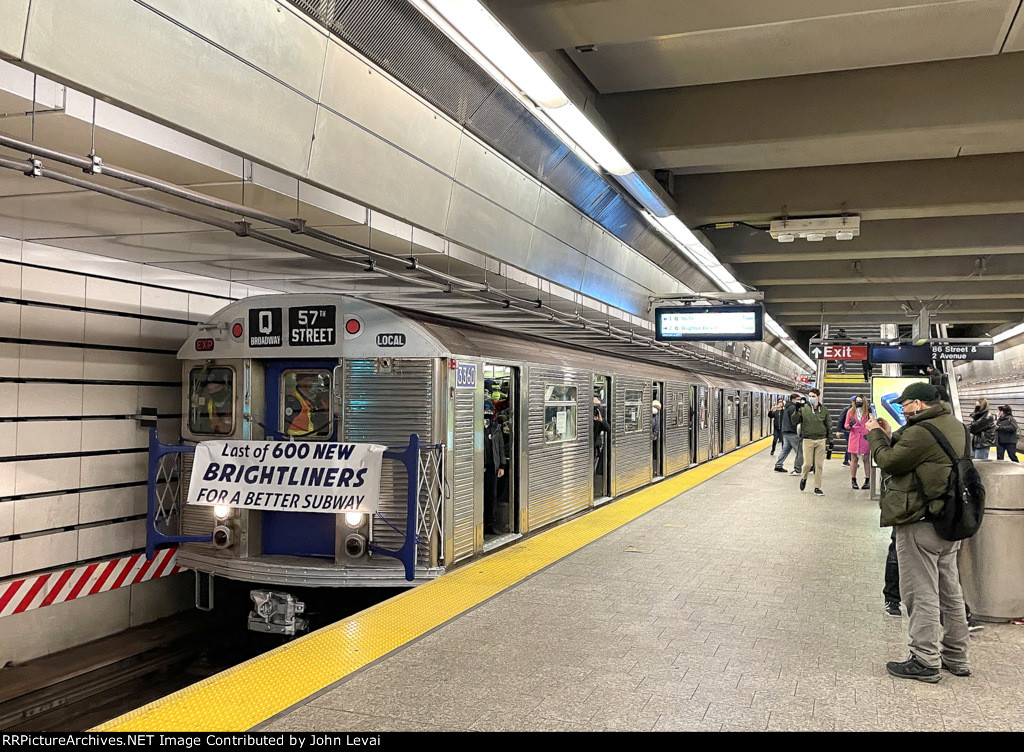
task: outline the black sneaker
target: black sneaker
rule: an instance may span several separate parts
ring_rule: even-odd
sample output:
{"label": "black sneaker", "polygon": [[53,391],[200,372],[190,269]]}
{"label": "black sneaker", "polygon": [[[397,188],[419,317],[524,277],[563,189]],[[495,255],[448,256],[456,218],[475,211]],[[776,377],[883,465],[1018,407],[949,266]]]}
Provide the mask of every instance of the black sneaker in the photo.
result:
{"label": "black sneaker", "polygon": [[984,625],[979,623],[972,618],[968,618],[968,629],[970,633],[976,632],[985,629]]}
{"label": "black sneaker", "polygon": [[799,486],[801,491],[804,491],[806,486],[807,480],[806,478],[802,478],[800,481]]}
{"label": "black sneaker", "polygon": [[971,672],[969,668],[965,667],[953,667],[947,664],[945,660],[942,660],[941,665],[942,670],[947,671],[957,677],[967,677],[971,676]]}
{"label": "black sneaker", "polygon": [[856,478],[852,478],[851,481],[853,490],[859,490],[859,486],[857,481]]}
{"label": "black sneaker", "polygon": [[[866,490],[870,488],[870,480],[866,477],[861,487],[862,490]],[[856,486],[855,482],[854,485]]]}
{"label": "black sneaker", "polygon": [[779,466],[775,466],[774,469],[775,472],[780,472],[785,473],[786,471],[783,467]]}
{"label": "black sneaker", "polygon": [[890,601],[885,603],[885,613],[890,616],[895,617],[902,617],[902,613],[899,602]]}
{"label": "black sneaker", "polygon": [[907,661],[901,662],[888,662],[886,666],[888,673],[894,677],[912,679],[929,683],[935,683],[939,682],[941,678],[939,669],[926,667],[917,660],[915,656],[912,655]]}
{"label": "black sneaker", "polygon": [[848,467],[852,464],[848,461],[845,461],[841,464],[844,464],[842,465]]}
{"label": "black sneaker", "polygon": [[825,495],[821,488],[815,488],[814,490],[814,494],[818,496],[823,496]]}

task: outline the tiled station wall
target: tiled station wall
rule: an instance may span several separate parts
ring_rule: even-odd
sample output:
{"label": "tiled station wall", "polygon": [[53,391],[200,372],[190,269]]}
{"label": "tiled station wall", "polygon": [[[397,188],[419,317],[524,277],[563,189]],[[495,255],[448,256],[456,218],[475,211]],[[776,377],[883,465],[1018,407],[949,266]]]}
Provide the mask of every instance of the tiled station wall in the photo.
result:
{"label": "tiled station wall", "polygon": [[[0,583],[39,573],[66,569],[81,563],[105,562],[144,548],[148,432],[135,417],[143,406],[158,408],[163,437],[179,435],[181,386],[175,353],[185,339],[187,327],[251,291],[240,285],[72,251],[66,251],[0,237]],[[0,618],[0,666],[85,642],[189,607],[193,602],[192,574],[187,572]]]}

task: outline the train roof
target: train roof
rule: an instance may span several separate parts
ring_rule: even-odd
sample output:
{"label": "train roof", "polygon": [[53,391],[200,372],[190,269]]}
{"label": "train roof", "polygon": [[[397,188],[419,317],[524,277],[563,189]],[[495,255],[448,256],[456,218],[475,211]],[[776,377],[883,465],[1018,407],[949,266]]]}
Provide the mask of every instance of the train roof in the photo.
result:
{"label": "train roof", "polygon": [[693,369],[655,363],[525,335],[369,302],[343,294],[318,293],[255,296],[235,301],[192,328],[189,337],[179,350],[178,359],[216,358],[309,359],[396,357],[421,357],[474,358],[541,363],[609,372],[636,371],[652,378],[693,381],[726,388],[777,391],[777,386],[754,383],[737,375],[703,373],[698,362]]}

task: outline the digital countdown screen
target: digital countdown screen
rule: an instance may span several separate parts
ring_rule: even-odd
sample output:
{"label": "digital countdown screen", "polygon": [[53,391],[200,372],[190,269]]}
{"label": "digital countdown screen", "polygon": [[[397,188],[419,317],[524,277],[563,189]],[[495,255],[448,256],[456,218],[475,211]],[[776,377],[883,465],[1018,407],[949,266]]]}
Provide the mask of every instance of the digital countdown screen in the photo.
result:
{"label": "digital countdown screen", "polygon": [[658,308],[655,315],[656,341],[759,341],[763,339],[763,308],[758,305],[724,305],[720,306]]}

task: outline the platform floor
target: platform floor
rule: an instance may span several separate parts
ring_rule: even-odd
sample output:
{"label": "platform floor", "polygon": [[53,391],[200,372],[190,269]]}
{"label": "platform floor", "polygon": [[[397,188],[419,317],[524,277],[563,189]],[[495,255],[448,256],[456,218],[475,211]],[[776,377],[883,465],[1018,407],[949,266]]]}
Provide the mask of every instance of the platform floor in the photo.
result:
{"label": "platform floor", "polygon": [[833,459],[826,468],[823,499],[797,489],[797,478],[770,471],[773,460],[765,450],[631,522],[257,727],[273,731],[562,730],[1024,730],[1024,627],[992,625],[972,636],[972,678],[957,678],[945,673],[936,686],[892,678],[884,670],[885,661],[906,658],[906,619],[885,616],[881,591],[888,532],[877,527],[878,511],[867,492],[849,489],[848,469]]}

